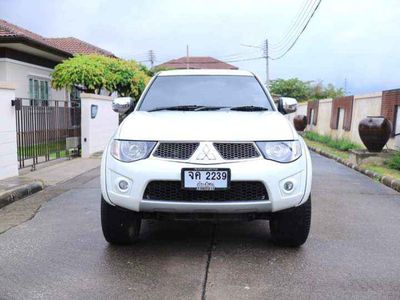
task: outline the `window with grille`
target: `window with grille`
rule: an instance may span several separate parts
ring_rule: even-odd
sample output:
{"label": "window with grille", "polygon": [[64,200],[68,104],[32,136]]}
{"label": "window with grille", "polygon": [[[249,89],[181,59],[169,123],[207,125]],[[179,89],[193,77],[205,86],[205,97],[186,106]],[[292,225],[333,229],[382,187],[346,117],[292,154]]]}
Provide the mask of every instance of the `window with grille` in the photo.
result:
{"label": "window with grille", "polygon": [[37,78],[29,78],[29,96],[31,99],[40,100],[49,100],[49,90],[50,84],[48,80],[41,79]]}

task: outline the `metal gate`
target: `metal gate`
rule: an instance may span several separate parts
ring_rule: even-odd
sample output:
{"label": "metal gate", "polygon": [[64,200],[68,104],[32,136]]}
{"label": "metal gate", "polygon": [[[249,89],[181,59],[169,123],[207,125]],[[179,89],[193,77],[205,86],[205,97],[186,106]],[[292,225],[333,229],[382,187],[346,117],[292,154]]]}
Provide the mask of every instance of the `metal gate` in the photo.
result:
{"label": "metal gate", "polygon": [[11,103],[15,106],[16,118],[17,144],[17,152],[19,164],[19,168],[31,166],[34,171],[37,164],[64,157],[68,157],[71,151],[76,151],[79,155],[80,147],[81,125],[81,109],[79,100],[68,101],[50,100],[39,100],[24,98],[17,98]]}

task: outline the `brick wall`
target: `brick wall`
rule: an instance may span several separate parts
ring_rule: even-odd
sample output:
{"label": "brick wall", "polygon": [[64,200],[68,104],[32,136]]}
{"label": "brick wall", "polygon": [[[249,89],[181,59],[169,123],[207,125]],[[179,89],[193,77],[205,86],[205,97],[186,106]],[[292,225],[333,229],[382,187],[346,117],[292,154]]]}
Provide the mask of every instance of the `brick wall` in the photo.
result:
{"label": "brick wall", "polygon": [[346,97],[341,97],[337,98],[332,101],[332,107],[330,125],[331,129],[338,129],[338,125],[339,121],[338,119],[339,109],[342,108],[344,109],[344,113],[343,128],[346,131],[350,131],[351,127],[352,115],[354,96],[344,96]]}
{"label": "brick wall", "polygon": [[[400,106],[400,89],[394,89],[392,90],[387,90],[382,92],[382,98],[381,115],[390,120],[393,126],[393,128],[396,128],[396,119],[397,107]],[[396,130],[392,130],[392,136],[394,136]]]}

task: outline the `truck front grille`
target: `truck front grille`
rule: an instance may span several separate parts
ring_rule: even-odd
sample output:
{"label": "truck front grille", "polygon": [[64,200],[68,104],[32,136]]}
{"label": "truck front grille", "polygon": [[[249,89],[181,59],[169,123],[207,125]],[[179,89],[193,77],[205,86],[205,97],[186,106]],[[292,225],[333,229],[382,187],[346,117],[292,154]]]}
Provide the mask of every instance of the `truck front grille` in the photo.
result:
{"label": "truck front grille", "polygon": [[156,150],[152,156],[169,159],[173,159],[186,160],[190,158],[199,146],[199,143],[186,143],[182,142],[178,143],[174,142],[160,142]]}
{"label": "truck front grille", "polygon": [[226,160],[235,160],[255,158],[259,157],[260,155],[255,146],[253,143],[213,143],[214,146],[222,157]]}
{"label": "truck front grille", "polygon": [[147,186],[143,196],[144,200],[176,201],[187,202],[224,202],[247,201],[263,201],[268,200],[268,194],[264,185],[262,182],[254,181],[232,181],[229,189],[225,190],[205,191],[189,190],[181,189],[181,181],[152,181]]}

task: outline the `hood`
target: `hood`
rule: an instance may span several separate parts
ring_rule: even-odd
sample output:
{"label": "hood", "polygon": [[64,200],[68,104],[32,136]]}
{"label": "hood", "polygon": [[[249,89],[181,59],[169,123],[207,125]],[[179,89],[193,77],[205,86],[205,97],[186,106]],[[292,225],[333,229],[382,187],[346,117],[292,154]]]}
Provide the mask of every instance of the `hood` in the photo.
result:
{"label": "hood", "polygon": [[160,111],[156,112],[134,111],[121,124],[115,137],[120,139],[135,140],[162,141],[256,141],[279,140],[292,140],[297,138],[297,134],[290,123],[283,115],[278,112],[247,112],[225,111],[199,111],[195,112],[191,111]]}

